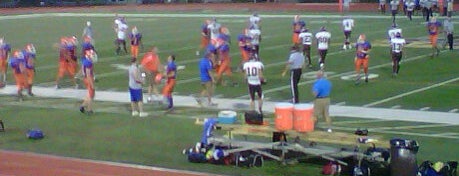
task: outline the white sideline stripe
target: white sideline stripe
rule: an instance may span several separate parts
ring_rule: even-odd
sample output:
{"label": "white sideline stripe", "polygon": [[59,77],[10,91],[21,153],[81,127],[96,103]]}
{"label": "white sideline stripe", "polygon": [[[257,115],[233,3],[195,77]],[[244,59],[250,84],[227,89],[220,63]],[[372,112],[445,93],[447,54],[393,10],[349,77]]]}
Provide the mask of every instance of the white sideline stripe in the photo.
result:
{"label": "white sideline stripe", "polygon": [[454,113],[459,111],[459,109],[453,109],[447,112]]}
{"label": "white sideline stripe", "polygon": [[[276,88],[265,90],[263,90],[263,93],[266,94],[290,88],[290,85],[284,85],[286,86],[281,86]],[[347,71],[349,72],[345,72],[338,74],[330,76],[327,77],[330,79],[340,77],[346,75],[353,74],[356,72],[354,71]],[[423,54],[425,55],[420,55],[415,57],[411,57],[407,59],[405,59],[405,62],[417,60],[430,55],[431,54]],[[392,62],[389,62],[391,63],[382,64],[369,67],[369,69],[374,69],[383,67],[388,66],[392,64]],[[313,83],[316,80],[308,80],[310,81],[305,81],[298,84],[300,86]],[[248,96],[249,95],[245,95],[241,96],[236,98],[247,98]],[[443,51],[442,51],[440,52],[445,52]]]}
{"label": "white sideline stripe", "polygon": [[[442,133],[436,134],[419,133],[409,132],[396,131],[386,130],[380,130],[368,129],[370,133],[378,133],[387,134],[406,135],[414,136],[427,137],[438,138],[455,139],[459,139],[459,136],[456,136],[442,135]],[[333,127],[333,129],[349,131],[355,131],[355,129],[354,128],[344,127]]]}
{"label": "white sideline stripe", "polygon": [[396,106],[392,106],[391,109],[400,109],[401,107],[401,105],[394,105]]}
{"label": "white sideline stripe", "polygon": [[425,128],[429,128],[442,127],[455,126],[457,125],[445,124],[431,124],[427,125],[415,125],[405,126],[389,127],[382,127],[372,128],[372,130],[389,130],[406,129],[410,129]]}
{"label": "white sideline stripe", "polygon": [[362,120],[344,121],[333,122],[333,125],[340,124],[338,125],[348,124],[352,124],[367,123],[385,122],[391,121],[392,120],[378,119],[370,120],[366,120],[362,119]]}
{"label": "white sideline stripe", "polygon": [[98,164],[102,164],[110,166],[121,167],[139,169],[154,171],[160,171],[176,173],[188,174],[199,175],[216,175],[214,174],[210,174],[202,172],[197,172],[184,170],[156,167],[143,165],[133,164],[121,163],[106,161],[87,159],[74,158],[70,157],[57,156],[55,155],[41,154],[30,152],[9,151],[7,150],[0,150],[1,152],[6,153],[25,155],[31,156],[48,158],[55,159],[65,160],[79,162],[93,163]]}
{"label": "white sideline stripe", "polygon": [[338,103],[334,104],[340,106],[347,104],[346,103],[346,102],[340,102]]}
{"label": "white sideline stripe", "polygon": [[430,109],[430,107],[424,107],[419,109],[421,111],[426,111]]}
{"label": "white sideline stripe", "polygon": [[371,107],[380,104],[390,101],[407,96],[413,94],[421,92],[427,90],[431,89],[451,83],[457,81],[459,81],[459,77],[451,79],[450,79],[446,81],[440,82],[423,88],[417,89],[401,94],[391,97],[378,101],[364,105],[363,107]]}

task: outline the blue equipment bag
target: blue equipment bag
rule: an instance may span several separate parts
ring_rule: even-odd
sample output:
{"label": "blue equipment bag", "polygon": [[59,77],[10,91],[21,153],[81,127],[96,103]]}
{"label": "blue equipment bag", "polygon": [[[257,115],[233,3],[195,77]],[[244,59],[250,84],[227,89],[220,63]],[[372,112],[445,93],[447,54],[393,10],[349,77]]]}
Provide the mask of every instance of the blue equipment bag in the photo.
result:
{"label": "blue equipment bag", "polygon": [[32,130],[28,130],[27,135],[26,134],[27,138],[32,139],[40,139],[44,138],[44,133],[39,129],[30,129]]}

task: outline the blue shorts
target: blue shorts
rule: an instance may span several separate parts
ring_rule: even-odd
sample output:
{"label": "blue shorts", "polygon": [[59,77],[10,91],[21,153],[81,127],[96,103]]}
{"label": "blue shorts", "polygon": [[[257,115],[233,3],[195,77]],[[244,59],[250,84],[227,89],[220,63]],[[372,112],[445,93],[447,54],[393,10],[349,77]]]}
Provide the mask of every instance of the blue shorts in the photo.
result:
{"label": "blue shorts", "polygon": [[131,101],[132,102],[142,102],[143,100],[143,96],[142,89],[135,89],[129,88],[130,95]]}

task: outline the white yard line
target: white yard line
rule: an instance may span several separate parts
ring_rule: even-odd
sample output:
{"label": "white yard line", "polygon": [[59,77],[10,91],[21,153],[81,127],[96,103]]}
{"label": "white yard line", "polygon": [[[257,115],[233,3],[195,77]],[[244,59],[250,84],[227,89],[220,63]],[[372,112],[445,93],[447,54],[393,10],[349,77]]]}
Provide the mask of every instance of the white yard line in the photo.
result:
{"label": "white yard line", "polygon": [[459,77],[455,77],[457,78],[449,79],[449,80],[437,83],[430,86],[425,87],[417,89],[401,94],[394,96],[382,100],[376,101],[362,106],[365,107],[370,107],[374,106],[387,102],[404,97],[410,95],[424,91],[438,87],[454,82],[459,81]]}
{"label": "white yard line", "polygon": [[[444,133],[434,134],[421,133],[407,132],[398,131],[388,130],[378,130],[368,129],[369,131],[369,133],[375,133],[390,134],[403,135],[416,136],[425,137],[438,138],[455,139],[459,139],[459,136],[443,135],[442,134]],[[343,127],[333,127],[333,129],[349,131],[353,131],[357,130],[355,128]]]}

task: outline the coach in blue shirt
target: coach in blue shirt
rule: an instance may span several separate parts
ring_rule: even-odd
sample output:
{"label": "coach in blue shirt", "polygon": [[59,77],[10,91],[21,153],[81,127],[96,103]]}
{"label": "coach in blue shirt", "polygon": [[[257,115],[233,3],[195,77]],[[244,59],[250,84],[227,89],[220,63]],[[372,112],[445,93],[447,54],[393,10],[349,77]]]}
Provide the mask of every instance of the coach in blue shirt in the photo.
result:
{"label": "coach in blue shirt", "polygon": [[318,71],[316,77],[317,75],[317,79],[313,85],[312,90],[312,92],[315,98],[314,103],[314,115],[313,119],[317,124],[317,118],[320,117],[325,118],[325,120],[327,124],[327,130],[328,132],[332,132],[331,125],[331,119],[329,115],[330,98],[330,94],[332,86],[331,82],[325,78],[323,71]]}
{"label": "coach in blue shirt", "polygon": [[216,104],[211,101],[211,98],[213,94],[213,88],[215,80],[214,79],[212,71],[213,69],[213,64],[212,62],[214,55],[212,52],[207,52],[204,57],[200,60],[199,65],[201,84],[203,88],[201,92],[200,97],[196,99],[198,103],[202,105],[202,97],[207,96],[209,106],[215,106]]}

